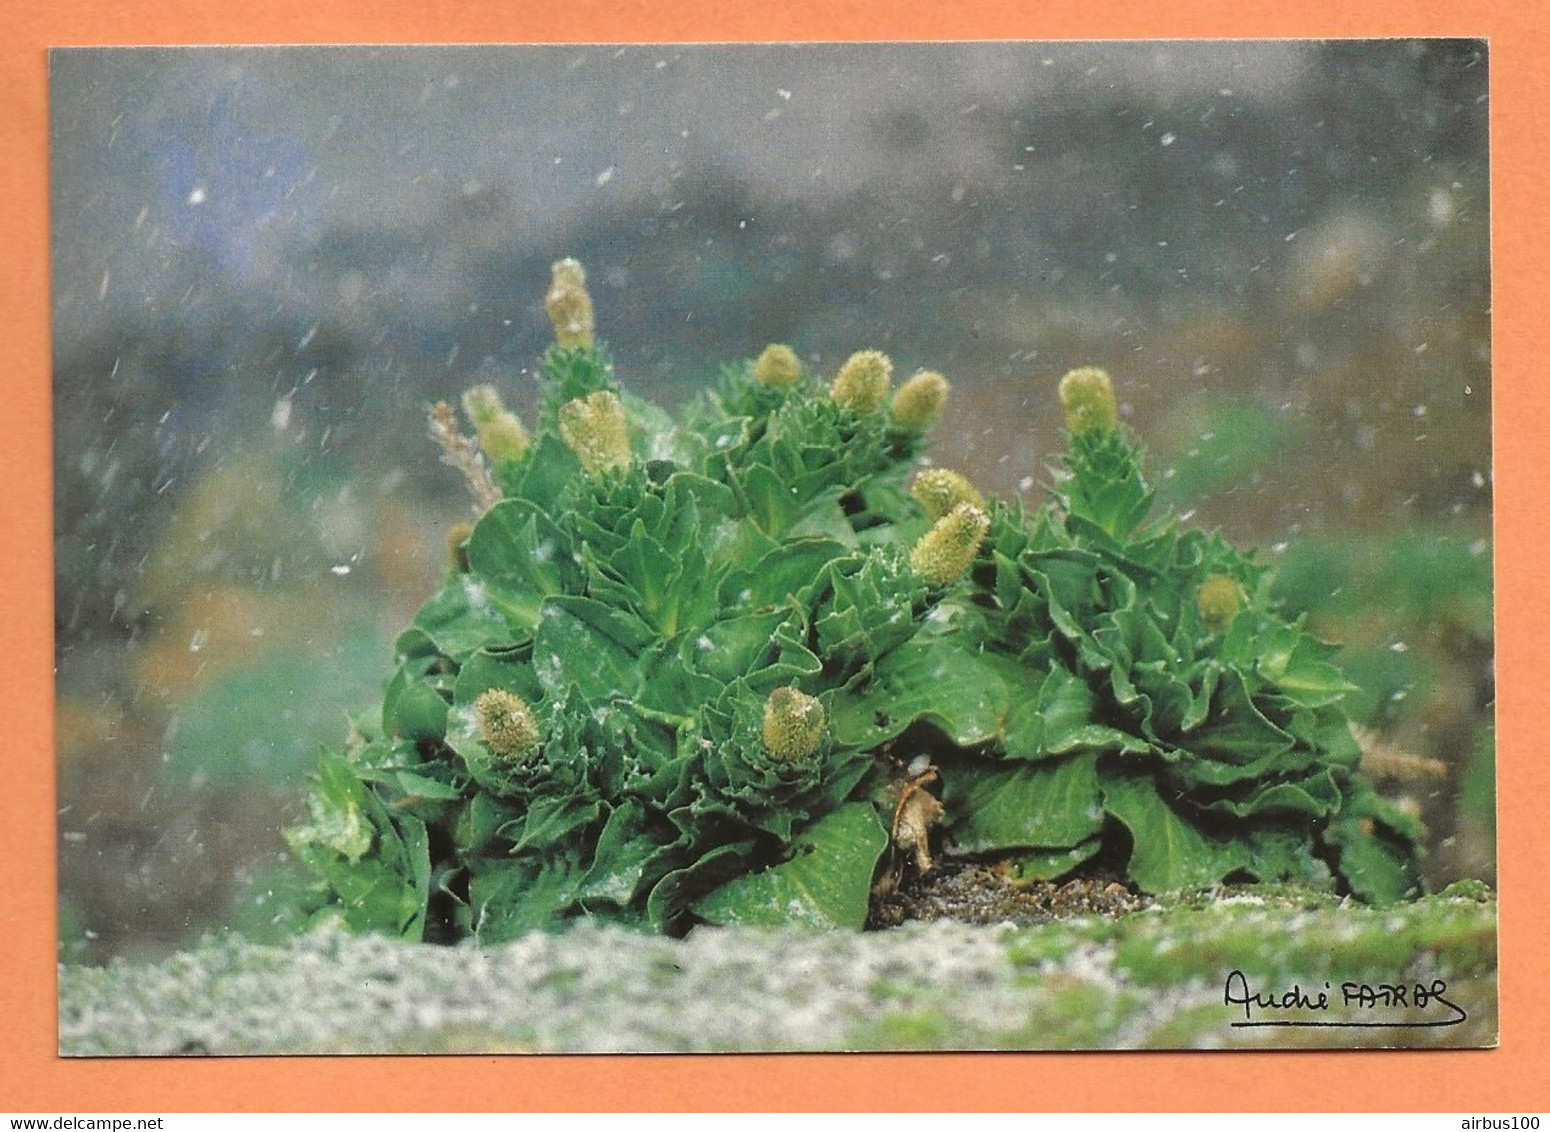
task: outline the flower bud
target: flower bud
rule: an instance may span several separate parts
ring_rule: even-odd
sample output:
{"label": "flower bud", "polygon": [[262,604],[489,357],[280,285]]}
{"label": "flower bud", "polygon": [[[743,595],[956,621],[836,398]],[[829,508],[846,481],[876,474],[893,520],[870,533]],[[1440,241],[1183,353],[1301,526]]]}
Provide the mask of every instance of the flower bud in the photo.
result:
{"label": "flower bud", "polygon": [[946,586],[963,576],[971,566],[990,525],[989,517],[982,508],[966,502],[957,504],[950,512],[940,518],[917,542],[910,553],[910,564],[916,573],[933,585]]}
{"label": "flower bud", "polygon": [[546,297],[546,309],[553,325],[558,344],[562,346],[591,346],[594,340],[594,312],[591,298],[585,287],[585,272],[578,261],[568,258],[552,264],[552,283]]}
{"label": "flower bud", "polygon": [[1243,596],[1241,588],[1235,580],[1227,576],[1218,574],[1207,577],[1201,585],[1196,596],[1196,607],[1203,624],[1214,633],[1228,627],[1241,609],[1243,604]]}
{"label": "flower bud", "polygon": [[790,346],[782,344],[771,344],[764,349],[753,365],[753,376],[760,384],[774,388],[789,388],[800,380],[803,374],[803,364]]}
{"label": "flower bud", "polygon": [[558,422],[562,438],[575,454],[589,475],[596,475],[628,468],[632,462],[625,411],[617,395],[606,391],[599,391],[567,403],[559,409]]}
{"label": "flower bud", "polygon": [[539,727],[530,707],[522,697],[505,689],[492,688],[481,693],[474,702],[475,715],[481,738],[490,750],[514,762],[524,761],[536,752],[541,740]]}
{"label": "flower bud", "polygon": [[470,567],[466,544],[473,531],[473,525],[466,522],[455,523],[448,530],[446,535],[449,564],[457,573],[469,573]]}
{"label": "flower bud", "polygon": [[1083,367],[1071,371],[1062,378],[1059,387],[1059,395],[1064,412],[1067,427],[1072,433],[1111,432],[1117,427],[1117,407],[1111,378],[1104,370],[1094,367]]}
{"label": "flower bud", "polygon": [[917,373],[902,385],[894,395],[890,408],[890,415],[895,425],[914,432],[923,432],[932,426],[941,415],[950,390],[950,383],[940,373],[924,370]]}
{"label": "flower bud", "polygon": [[910,494],[933,521],[939,519],[963,502],[979,508],[984,508],[984,498],[962,474],[943,468],[931,468],[921,472],[911,484]]}
{"label": "flower bud", "polygon": [[494,385],[479,385],[471,388],[464,393],[462,400],[463,408],[474,426],[481,449],[493,460],[498,462],[519,460],[530,447],[529,435],[517,416],[506,409]]}
{"label": "flower bud", "polygon": [[853,353],[840,369],[831,386],[831,395],[835,402],[859,414],[870,413],[880,409],[887,397],[891,382],[892,364],[887,355],[875,350],[866,350]]}
{"label": "flower bud", "polygon": [[552,263],[552,286],[561,286],[585,289],[586,281],[586,273],[582,264],[574,258],[568,257]]}
{"label": "flower bud", "polygon": [[817,751],[823,737],[826,723],[826,713],[820,701],[794,687],[776,688],[769,696],[764,707],[762,733],[763,745],[771,758],[780,762],[790,763],[807,759]]}

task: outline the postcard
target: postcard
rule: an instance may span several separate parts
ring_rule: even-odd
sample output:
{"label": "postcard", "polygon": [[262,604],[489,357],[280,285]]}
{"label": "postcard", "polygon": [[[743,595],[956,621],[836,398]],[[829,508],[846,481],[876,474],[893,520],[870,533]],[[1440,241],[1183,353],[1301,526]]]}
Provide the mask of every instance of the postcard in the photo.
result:
{"label": "postcard", "polygon": [[1481,1047],[1497,1043],[1488,46],[1481,40],[1349,40],[64,49],[51,54],[60,1050],[64,1056]]}

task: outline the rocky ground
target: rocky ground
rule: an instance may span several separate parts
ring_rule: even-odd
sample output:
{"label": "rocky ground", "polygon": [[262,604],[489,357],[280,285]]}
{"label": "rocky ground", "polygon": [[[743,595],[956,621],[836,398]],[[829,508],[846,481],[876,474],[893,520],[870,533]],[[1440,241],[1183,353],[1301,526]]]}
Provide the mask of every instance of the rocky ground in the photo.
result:
{"label": "rocky ground", "polygon": [[[295,1053],[651,1052],[819,1050],[1172,1048],[1490,1045],[1496,1041],[1496,902],[1484,887],[1464,884],[1412,904],[1376,909],[1276,889],[1217,891],[1189,901],[1145,902],[1120,890],[1023,889],[1017,906],[996,906],[993,922],[914,918],[898,927],[856,934],[700,928],[680,941],[581,924],[560,935],[537,934],[498,948],[443,948],[320,932],[279,947],[215,937],[160,963],[60,968],[60,1053],[67,1056],[216,1055]],[[1230,985],[1239,999],[1257,995],[1277,1001],[1248,1011],[1259,1022],[1383,1022],[1384,1027],[1241,1026],[1246,1007],[1224,1002]],[[1340,991],[1344,983],[1371,985],[1377,999],[1347,1007]],[[915,916],[953,904],[950,894],[916,896]],[[1327,992],[1329,1009],[1295,1004],[1294,983],[1307,1000]],[[1404,1002],[1382,1001],[1384,984],[1408,988]]]}

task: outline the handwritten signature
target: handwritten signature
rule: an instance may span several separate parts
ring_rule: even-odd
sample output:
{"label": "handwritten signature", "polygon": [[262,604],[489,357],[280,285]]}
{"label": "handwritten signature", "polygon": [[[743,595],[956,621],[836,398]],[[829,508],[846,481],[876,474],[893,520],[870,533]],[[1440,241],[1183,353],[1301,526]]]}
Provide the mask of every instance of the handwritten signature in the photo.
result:
{"label": "handwritten signature", "polygon": [[[1381,1029],[1386,1028],[1436,1028],[1457,1025],[1467,1020],[1466,1011],[1446,998],[1447,982],[1439,977],[1429,983],[1413,982],[1385,983],[1341,982],[1337,990],[1331,982],[1324,982],[1321,988],[1306,988],[1295,982],[1277,993],[1253,989],[1243,971],[1232,970],[1224,983],[1224,1005],[1242,1007],[1243,1019],[1230,1023],[1234,1028],[1277,1027]],[[1388,1010],[1423,1011],[1445,1008],[1447,1015],[1419,1021],[1403,1021],[1371,1016]],[[1301,1014],[1307,1017],[1256,1018],[1256,1011]],[[1320,1016],[1338,1010],[1338,1020]]]}

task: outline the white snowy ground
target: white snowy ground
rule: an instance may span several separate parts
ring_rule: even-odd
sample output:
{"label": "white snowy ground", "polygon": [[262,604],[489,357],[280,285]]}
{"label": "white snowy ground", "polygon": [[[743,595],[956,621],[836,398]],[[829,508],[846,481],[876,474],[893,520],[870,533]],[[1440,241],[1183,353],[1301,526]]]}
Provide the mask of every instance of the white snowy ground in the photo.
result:
{"label": "white snowy ground", "polygon": [[[1238,895],[1206,904],[1020,927],[928,922],[863,934],[704,928],[679,941],[582,924],[560,936],[535,935],[497,948],[445,948],[321,932],[280,947],[213,939],[159,963],[60,968],[60,1053],[69,1056],[319,1053],[621,1052],[1015,1048],[1032,1049],[1494,1044],[1496,1032],[1496,901],[1451,893],[1391,909],[1307,905]],[[1335,1003],[1329,1010],[1257,1011],[1256,1019],[1385,1021],[1386,1028],[1291,1027],[1233,1028],[1243,1009],[1224,1003],[1225,980],[1237,968],[1253,992],[1283,997],[1294,982],[1313,995],[1330,983]],[[1338,1001],[1342,981],[1430,986],[1446,980],[1446,1001],[1346,1009]]]}

